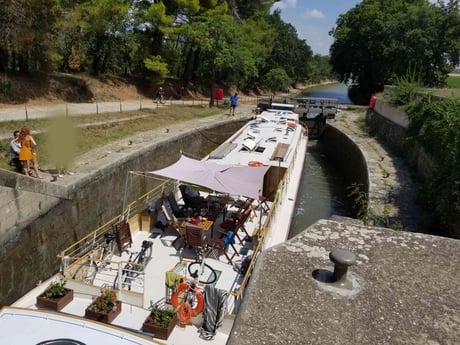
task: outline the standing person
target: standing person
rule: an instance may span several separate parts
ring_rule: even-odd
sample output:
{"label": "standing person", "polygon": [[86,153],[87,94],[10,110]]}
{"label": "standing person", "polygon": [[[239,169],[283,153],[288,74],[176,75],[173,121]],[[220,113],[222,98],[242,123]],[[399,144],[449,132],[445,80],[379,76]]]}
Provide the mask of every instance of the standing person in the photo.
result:
{"label": "standing person", "polygon": [[19,154],[21,149],[21,144],[19,139],[19,135],[20,131],[16,130],[13,134],[13,138],[10,143],[10,150],[11,160],[10,164],[15,166],[16,173],[17,172],[21,172],[23,169],[22,164],[19,158]]}
{"label": "standing person", "polygon": [[230,96],[230,115],[233,116],[235,115],[235,109],[237,105],[238,99],[238,93],[233,94],[235,95]]}
{"label": "standing person", "polygon": [[19,140],[21,144],[21,148],[19,154],[19,158],[23,165],[24,174],[29,176],[30,166],[30,161],[34,162],[33,163],[33,167],[35,174],[37,178],[42,179],[43,177],[39,174],[38,169],[38,162],[35,150],[37,145],[31,134],[29,127],[23,127],[19,134]]}
{"label": "standing person", "polygon": [[159,89],[158,87],[156,91],[155,102],[157,102],[164,103],[164,92],[163,87],[159,87]]}

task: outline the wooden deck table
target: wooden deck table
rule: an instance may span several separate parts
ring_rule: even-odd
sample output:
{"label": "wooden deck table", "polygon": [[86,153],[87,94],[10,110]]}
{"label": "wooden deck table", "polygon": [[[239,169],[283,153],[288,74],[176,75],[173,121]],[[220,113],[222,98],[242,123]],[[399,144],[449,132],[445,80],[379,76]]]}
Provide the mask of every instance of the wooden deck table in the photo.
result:
{"label": "wooden deck table", "polygon": [[190,220],[192,219],[188,218],[182,222],[180,226],[181,228],[185,228],[186,227],[186,223],[188,222],[192,224],[203,228],[204,232],[205,231],[211,230],[214,223],[214,221],[210,220],[206,219],[208,218],[202,217],[204,218],[197,223],[198,224],[192,223]]}

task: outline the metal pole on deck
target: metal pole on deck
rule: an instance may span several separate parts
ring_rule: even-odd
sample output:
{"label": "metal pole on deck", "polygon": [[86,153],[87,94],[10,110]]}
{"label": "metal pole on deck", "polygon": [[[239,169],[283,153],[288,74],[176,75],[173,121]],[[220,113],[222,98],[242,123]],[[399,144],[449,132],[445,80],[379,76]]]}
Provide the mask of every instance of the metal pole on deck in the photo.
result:
{"label": "metal pole on deck", "polygon": [[117,286],[115,287],[118,291],[118,300],[121,300],[122,296],[122,263],[118,263],[118,276],[119,278],[117,282]]}
{"label": "metal pole on deck", "polygon": [[69,257],[70,256],[66,255],[62,257],[61,262],[61,272],[64,277],[66,277],[67,273],[67,269],[69,261]]}
{"label": "metal pole on deck", "polygon": [[124,214],[126,202],[128,186],[128,178],[130,175],[130,171],[128,171],[127,174],[125,182],[125,188],[123,197],[122,208],[121,215],[122,213],[122,219],[124,219]]}

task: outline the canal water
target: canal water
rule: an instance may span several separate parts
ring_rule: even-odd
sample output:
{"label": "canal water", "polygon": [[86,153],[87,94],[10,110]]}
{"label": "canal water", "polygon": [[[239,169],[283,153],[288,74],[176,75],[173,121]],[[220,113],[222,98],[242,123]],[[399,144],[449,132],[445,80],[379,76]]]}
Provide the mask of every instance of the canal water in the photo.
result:
{"label": "canal water", "polygon": [[333,98],[337,99],[339,104],[352,104],[352,102],[347,95],[348,91],[346,85],[341,83],[335,83],[329,84],[319,85],[314,87],[308,88],[304,90],[299,93],[299,97],[306,97],[327,98]]}
{"label": "canal water", "polygon": [[[310,140],[308,145],[307,154],[304,165],[301,183],[299,187],[298,196],[290,231],[290,237],[294,236],[320,219],[326,219],[333,215],[351,216],[351,204],[347,197],[347,192],[345,183],[337,172],[334,165],[324,153],[323,146],[326,144],[320,140]],[[352,104],[347,95],[347,87],[343,84],[329,84],[306,89],[301,93],[300,97],[338,98],[340,104]]]}

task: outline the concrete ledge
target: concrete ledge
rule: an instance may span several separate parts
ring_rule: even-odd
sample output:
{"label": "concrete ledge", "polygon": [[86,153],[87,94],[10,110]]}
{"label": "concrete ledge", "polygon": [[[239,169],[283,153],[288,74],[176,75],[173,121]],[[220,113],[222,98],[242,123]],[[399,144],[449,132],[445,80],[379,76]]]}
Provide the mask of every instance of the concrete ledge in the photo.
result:
{"label": "concrete ledge", "polygon": [[409,124],[409,119],[406,113],[399,109],[392,106],[383,100],[377,99],[374,110],[375,111],[380,114],[384,114],[385,118],[403,127],[403,128],[407,128]]}
{"label": "concrete ledge", "polygon": [[68,187],[31,177],[26,176],[22,174],[17,173],[3,169],[0,169],[0,178],[3,186],[23,191],[38,193],[59,198],[66,199],[72,199],[72,193],[70,192]]}
{"label": "concrete ledge", "polygon": [[[243,305],[239,312],[227,344],[234,345],[291,344],[315,345],[346,344],[363,345],[376,344],[383,345],[406,344],[457,344],[460,337],[460,296],[457,291],[460,272],[455,258],[460,250],[460,241],[415,233],[400,232],[361,225],[341,220],[320,220],[291,240],[263,252],[259,258],[248,287]],[[347,248],[356,256],[356,264],[351,267],[347,276],[352,283],[351,288],[340,288],[313,278],[316,269],[331,274],[334,269],[333,264],[329,259],[329,252],[334,248]]]}

